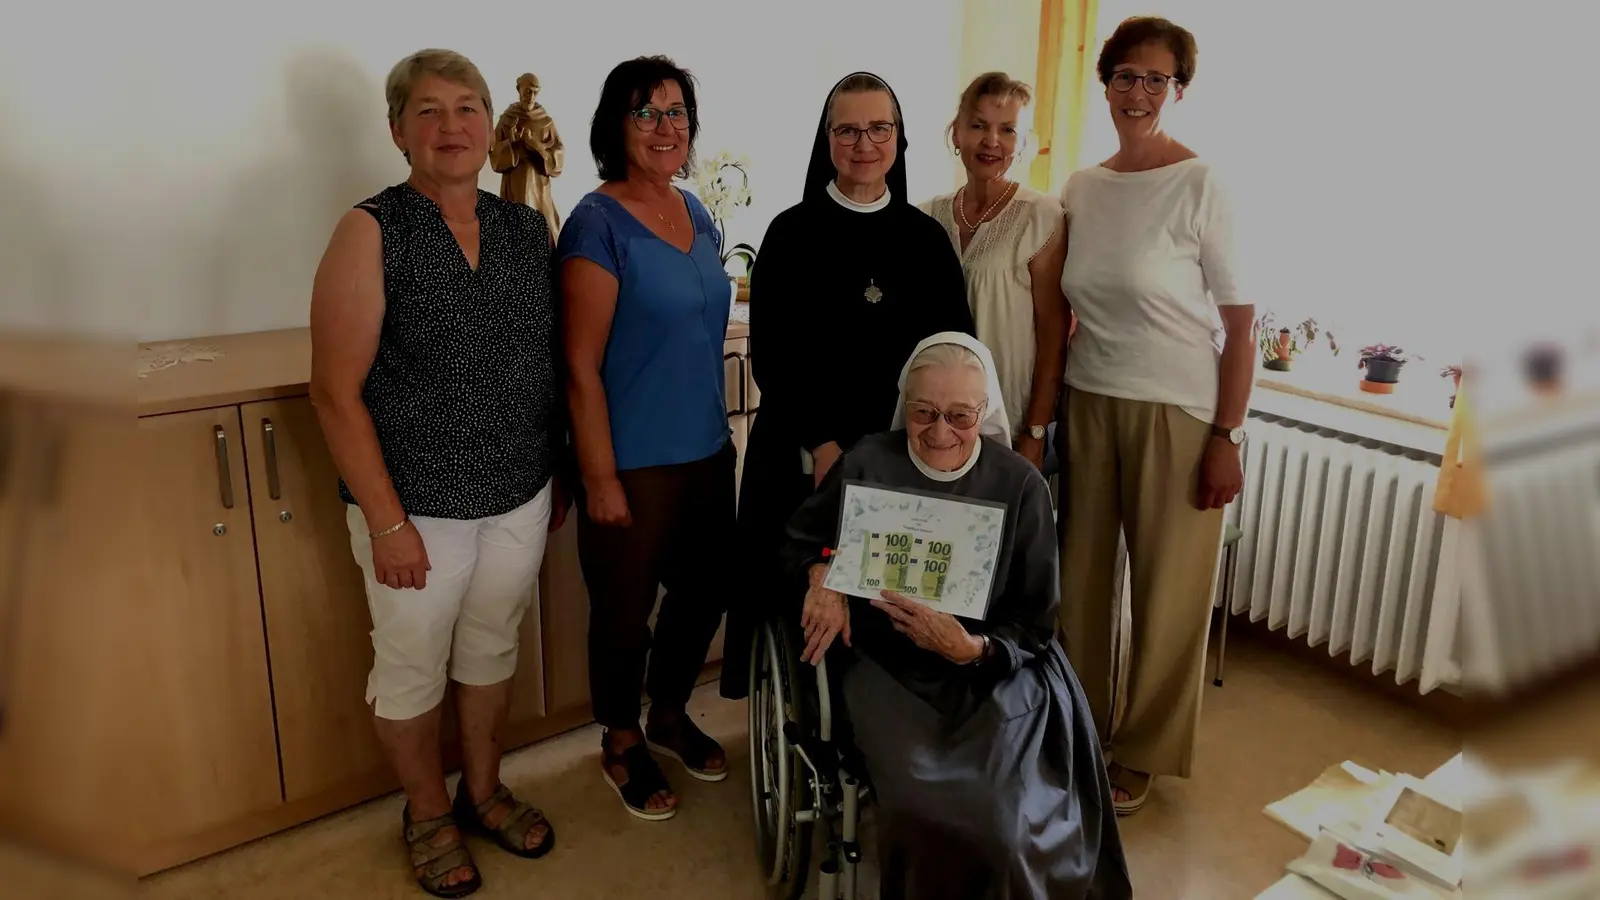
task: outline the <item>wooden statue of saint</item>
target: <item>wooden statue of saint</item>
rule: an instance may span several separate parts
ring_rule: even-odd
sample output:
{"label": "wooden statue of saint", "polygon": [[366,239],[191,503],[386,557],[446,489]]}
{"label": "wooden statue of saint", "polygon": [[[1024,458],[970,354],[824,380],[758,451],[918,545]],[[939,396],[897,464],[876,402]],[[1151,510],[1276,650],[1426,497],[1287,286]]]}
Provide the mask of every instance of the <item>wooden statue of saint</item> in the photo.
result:
{"label": "wooden statue of saint", "polygon": [[543,106],[534,101],[541,84],[533,73],[522,74],[517,83],[519,100],[509,105],[497,122],[489,161],[494,171],[502,175],[500,197],[537,209],[545,216],[553,243],[561,223],[551,194],[551,179],[560,175],[564,164],[564,148],[553,120]]}

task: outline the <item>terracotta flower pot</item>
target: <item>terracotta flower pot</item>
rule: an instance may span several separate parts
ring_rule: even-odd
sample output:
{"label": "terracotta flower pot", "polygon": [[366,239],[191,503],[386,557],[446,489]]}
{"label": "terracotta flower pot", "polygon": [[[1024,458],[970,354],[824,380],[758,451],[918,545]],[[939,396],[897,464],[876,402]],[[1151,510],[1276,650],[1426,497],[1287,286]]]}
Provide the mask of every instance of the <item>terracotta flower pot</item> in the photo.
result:
{"label": "terracotta flower pot", "polygon": [[1292,338],[1290,329],[1280,329],[1277,343],[1274,349],[1276,354],[1275,358],[1266,361],[1263,367],[1275,371],[1290,371],[1292,364]]}

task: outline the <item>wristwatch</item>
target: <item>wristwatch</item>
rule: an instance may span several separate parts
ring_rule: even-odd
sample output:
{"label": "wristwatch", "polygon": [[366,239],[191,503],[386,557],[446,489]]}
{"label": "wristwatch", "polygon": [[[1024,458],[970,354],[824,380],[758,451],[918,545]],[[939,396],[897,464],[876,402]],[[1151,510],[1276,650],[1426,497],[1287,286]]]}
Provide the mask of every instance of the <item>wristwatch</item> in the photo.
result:
{"label": "wristwatch", "polygon": [[1046,437],[1047,431],[1047,426],[1043,425],[1031,425],[1028,430],[1031,437],[1036,440],[1042,440]]}
{"label": "wristwatch", "polygon": [[1245,435],[1243,427],[1237,427],[1230,429],[1216,424],[1212,424],[1211,429],[1211,433],[1215,436],[1224,438],[1234,445],[1238,445],[1242,444]]}

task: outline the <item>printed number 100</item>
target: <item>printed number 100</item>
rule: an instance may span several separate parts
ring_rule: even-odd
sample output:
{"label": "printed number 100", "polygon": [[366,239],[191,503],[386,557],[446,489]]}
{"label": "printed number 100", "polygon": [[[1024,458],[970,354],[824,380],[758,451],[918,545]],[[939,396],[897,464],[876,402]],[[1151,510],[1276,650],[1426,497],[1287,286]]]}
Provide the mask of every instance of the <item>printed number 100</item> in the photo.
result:
{"label": "printed number 100", "polygon": [[941,595],[948,571],[952,550],[950,543],[937,541],[928,543],[927,552],[922,561],[921,586],[920,594],[930,599],[938,599]]}

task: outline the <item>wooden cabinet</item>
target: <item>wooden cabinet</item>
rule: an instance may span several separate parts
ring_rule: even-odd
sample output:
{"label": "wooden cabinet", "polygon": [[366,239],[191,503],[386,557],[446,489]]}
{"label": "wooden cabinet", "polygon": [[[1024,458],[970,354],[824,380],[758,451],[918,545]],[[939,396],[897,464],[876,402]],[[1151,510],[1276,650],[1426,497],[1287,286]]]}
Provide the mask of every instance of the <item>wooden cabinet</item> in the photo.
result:
{"label": "wooden cabinet", "polygon": [[[16,829],[67,853],[143,875],[196,859],[396,790],[399,786],[375,735],[364,691],[373,656],[363,574],[356,563],[333,464],[308,397],[309,335],[300,329],[206,339],[218,358],[156,371],[139,382],[138,417],[130,420],[120,397],[82,404],[17,401],[14,370],[0,367],[0,603],[0,772],[0,825]],[[504,747],[514,749],[588,723],[588,599],[578,563],[575,516],[550,536],[535,596],[525,616]],[[729,335],[730,419],[742,458],[750,400],[746,339]],[[446,700],[445,762],[458,765],[453,712]],[[37,383],[37,366],[16,369]],[[708,661],[721,659],[720,635]]]}
{"label": "wooden cabinet", "polygon": [[124,644],[128,672],[142,687],[125,694],[118,718],[140,723],[128,761],[145,796],[139,806],[156,813],[138,829],[153,845],[179,839],[282,804],[270,679],[239,408],[224,407],[143,418],[137,428],[138,503],[143,551],[129,599],[141,607],[139,639]]}
{"label": "wooden cabinet", "polygon": [[364,700],[366,679],[373,657],[363,577],[352,553],[345,506],[336,492],[337,475],[309,400],[303,397],[243,404],[239,409],[248,478],[248,506],[258,562],[260,604],[271,661],[271,688],[275,700],[284,794],[289,801],[311,798],[355,779],[382,779],[389,770]]}

